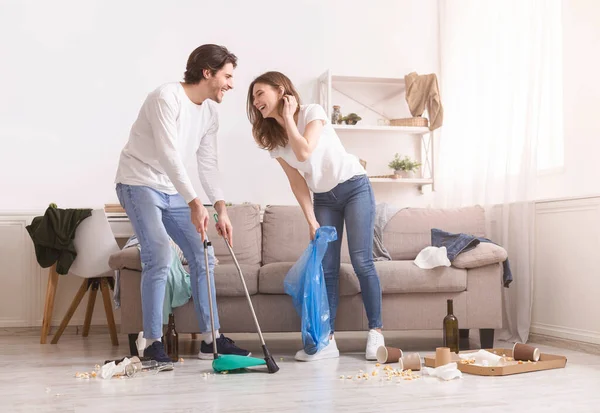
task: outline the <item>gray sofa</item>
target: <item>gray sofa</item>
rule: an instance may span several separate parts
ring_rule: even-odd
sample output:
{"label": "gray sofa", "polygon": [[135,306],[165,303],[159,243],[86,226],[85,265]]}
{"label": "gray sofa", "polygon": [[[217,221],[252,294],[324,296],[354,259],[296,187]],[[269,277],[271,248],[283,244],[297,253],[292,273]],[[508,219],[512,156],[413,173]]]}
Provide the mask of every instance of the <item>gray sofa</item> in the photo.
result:
{"label": "gray sofa", "polygon": [[[393,260],[375,262],[382,288],[384,330],[428,330],[441,329],[446,310],[446,299],[452,298],[462,337],[468,336],[469,329],[480,329],[482,348],[492,348],[494,329],[502,327],[502,263],[507,257],[505,249],[490,243],[482,243],[470,251],[460,254],[451,266],[425,270],[419,268],[412,262],[418,253],[430,243],[430,230],[435,227],[451,232],[469,233],[478,236],[485,236],[484,211],[480,206],[456,209],[403,209],[394,216],[385,227],[383,241]],[[267,206],[262,221],[259,207],[255,205],[238,205],[229,208],[229,214],[234,228],[234,248],[252,298],[261,327],[264,332],[296,332],[300,330],[300,320],[292,304],[291,298],[284,293],[283,281],[287,272],[308,245],[308,228],[300,208],[296,206]],[[209,232],[219,263],[215,270],[218,307],[222,332],[254,332],[255,328],[236,271],[223,240],[216,233],[214,226],[210,226]],[[131,346],[142,326],[140,289],[141,269],[138,248],[129,248],[112,255],[109,263],[113,269],[120,270],[121,332],[129,334]],[[351,265],[344,238],[340,276],[340,298],[336,323],[336,331],[358,331],[368,329],[358,281]],[[174,310],[178,333],[199,333],[192,301]]]}

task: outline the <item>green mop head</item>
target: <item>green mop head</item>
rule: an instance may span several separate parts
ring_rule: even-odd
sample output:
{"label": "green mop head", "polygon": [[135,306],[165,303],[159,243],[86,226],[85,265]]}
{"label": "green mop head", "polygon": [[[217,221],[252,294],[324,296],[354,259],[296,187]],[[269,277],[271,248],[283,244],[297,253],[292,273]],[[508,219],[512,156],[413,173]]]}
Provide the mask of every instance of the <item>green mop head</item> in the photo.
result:
{"label": "green mop head", "polygon": [[251,367],[262,365],[266,365],[266,360],[252,357],[236,355],[219,355],[218,358],[213,361],[212,366],[214,371],[217,372],[231,371]]}

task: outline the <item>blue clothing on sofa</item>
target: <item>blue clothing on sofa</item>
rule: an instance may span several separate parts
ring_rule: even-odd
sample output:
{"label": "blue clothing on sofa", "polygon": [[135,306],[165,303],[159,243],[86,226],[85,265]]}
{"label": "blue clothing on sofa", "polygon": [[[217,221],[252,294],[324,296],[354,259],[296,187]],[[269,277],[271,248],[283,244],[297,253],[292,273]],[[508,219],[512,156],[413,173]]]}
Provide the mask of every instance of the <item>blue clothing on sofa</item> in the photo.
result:
{"label": "blue clothing on sofa", "polygon": [[[477,246],[481,242],[488,242],[492,243],[492,241],[486,238],[476,236],[462,233],[457,234],[449,233],[435,228],[431,230],[431,245],[437,247],[446,247],[448,259],[452,262],[460,253],[465,252]],[[508,259],[508,257],[503,263],[503,283],[504,287],[508,288],[513,279]]]}

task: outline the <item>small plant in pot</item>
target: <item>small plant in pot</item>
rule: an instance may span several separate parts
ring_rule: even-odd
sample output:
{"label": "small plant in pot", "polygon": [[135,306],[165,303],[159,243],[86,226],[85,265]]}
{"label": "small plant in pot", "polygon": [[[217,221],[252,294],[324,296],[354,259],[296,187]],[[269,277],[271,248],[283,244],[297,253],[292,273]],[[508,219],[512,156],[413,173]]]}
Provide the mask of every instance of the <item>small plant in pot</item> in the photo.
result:
{"label": "small plant in pot", "polygon": [[341,119],[348,125],[356,125],[358,121],[360,121],[362,118],[355,113],[351,113]]}
{"label": "small plant in pot", "polygon": [[413,177],[421,165],[421,163],[413,160],[407,156],[401,159],[398,153],[396,153],[394,159],[387,165],[394,170],[394,174],[399,176],[405,178]]}

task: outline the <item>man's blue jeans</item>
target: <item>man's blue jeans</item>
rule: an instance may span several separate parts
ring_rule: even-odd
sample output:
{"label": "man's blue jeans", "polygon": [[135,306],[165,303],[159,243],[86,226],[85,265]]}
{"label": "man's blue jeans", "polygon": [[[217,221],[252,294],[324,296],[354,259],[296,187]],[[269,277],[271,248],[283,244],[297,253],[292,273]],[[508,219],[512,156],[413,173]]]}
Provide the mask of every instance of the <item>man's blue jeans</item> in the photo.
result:
{"label": "man's blue jeans", "polygon": [[364,304],[370,329],[382,328],[382,297],[380,281],[373,262],[373,246],[375,211],[376,205],[371,185],[366,175],[358,175],[340,184],[327,193],[314,193],[314,207],[315,215],[320,226],[335,226],[338,236],[337,240],[329,244],[323,263],[324,276],[327,289],[330,312],[331,332],[334,332],[335,322],[339,298],[339,278],[341,247],[345,221],[347,227],[349,252],[354,270],[358,277]]}
{"label": "man's blue jeans", "polygon": [[[193,300],[201,332],[210,332],[210,318],[204,257],[204,247],[199,234],[191,221],[190,208],[180,194],[170,195],[145,186],[117,184],[116,189],[117,195],[130,220],[140,244],[142,268],[141,291],[144,337],[155,339],[162,337],[163,304],[165,295],[165,286],[171,263],[172,250],[169,240],[169,236],[181,249],[189,265]],[[212,296],[215,307],[215,329],[219,328],[218,314],[216,310],[216,298],[214,278],[214,249],[209,246],[209,272],[212,278]]]}

